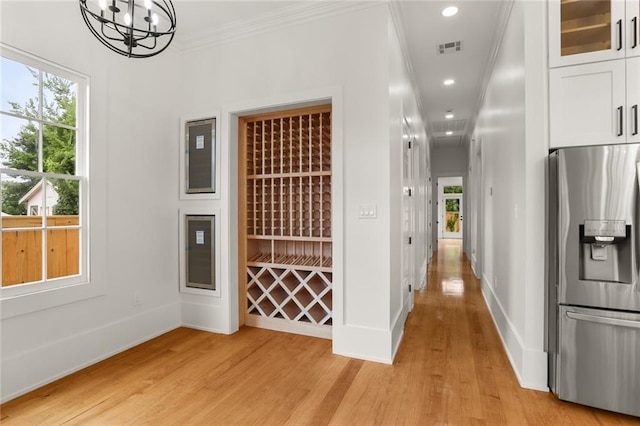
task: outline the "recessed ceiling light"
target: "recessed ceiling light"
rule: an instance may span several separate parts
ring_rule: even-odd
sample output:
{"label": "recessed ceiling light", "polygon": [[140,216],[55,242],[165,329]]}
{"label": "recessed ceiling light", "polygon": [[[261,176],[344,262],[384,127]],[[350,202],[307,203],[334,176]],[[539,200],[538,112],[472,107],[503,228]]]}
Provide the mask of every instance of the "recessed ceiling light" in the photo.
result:
{"label": "recessed ceiling light", "polygon": [[451,79],[447,79],[443,81],[443,84],[447,86],[452,85],[455,83],[455,80]]}
{"label": "recessed ceiling light", "polygon": [[447,113],[446,111],[445,117],[446,119],[450,119],[454,118],[454,114],[450,111],[448,111]]}
{"label": "recessed ceiling light", "polygon": [[441,12],[444,17],[450,17],[456,15],[458,12],[458,8],[454,6],[449,6],[451,7],[446,7],[446,8],[441,11],[443,12]]}
{"label": "recessed ceiling light", "polygon": [[452,135],[454,133],[451,131],[447,131],[446,134],[448,136]]}

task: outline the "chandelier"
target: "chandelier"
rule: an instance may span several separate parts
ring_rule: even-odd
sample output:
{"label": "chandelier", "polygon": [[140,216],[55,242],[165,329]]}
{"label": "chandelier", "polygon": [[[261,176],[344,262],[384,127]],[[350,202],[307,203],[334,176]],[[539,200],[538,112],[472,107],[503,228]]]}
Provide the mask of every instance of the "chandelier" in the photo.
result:
{"label": "chandelier", "polygon": [[173,39],[176,28],[176,16],[174,7],[171,0],[79,0],[80,8],[84,21],[98,40],[114,52],[132,58],[145,58],[159,54],[167,48]]}

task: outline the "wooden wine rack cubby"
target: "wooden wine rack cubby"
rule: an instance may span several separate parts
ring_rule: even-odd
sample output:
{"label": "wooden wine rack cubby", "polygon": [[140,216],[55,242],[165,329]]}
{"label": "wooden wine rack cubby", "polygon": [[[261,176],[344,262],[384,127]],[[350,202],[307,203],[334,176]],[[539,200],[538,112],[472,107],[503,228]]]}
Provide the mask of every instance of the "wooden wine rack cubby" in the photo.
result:
{"label": "wooden wine rack cubby", "polygon": [[240,124],[239,174],[240,246],[240,272],[245,313],[244,319],[246,324],[306,334],[329,335],[332,322],[332,304],[331,165],[331,108],[327,105],[323,106],[241,118]]}

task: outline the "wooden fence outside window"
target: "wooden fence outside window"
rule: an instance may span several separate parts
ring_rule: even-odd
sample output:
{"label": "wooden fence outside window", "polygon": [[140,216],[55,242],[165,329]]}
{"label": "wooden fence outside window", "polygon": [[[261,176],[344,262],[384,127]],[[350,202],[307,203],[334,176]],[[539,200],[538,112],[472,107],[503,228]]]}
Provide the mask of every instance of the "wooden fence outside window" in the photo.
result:
{"label": "wooden fence outside window", "polygon": [[[2,286],[7,286],[43,280],[42,265],[42,234],[42,230],[27,231],[29,230],[14,231],[10,228],[29,228],[42,226],[42,216],[4,216],[2,220]],[[47,216],[47,279],[75,275],[79,274],[79,229],[55,229],[55,227],[74,226],[79,225],[79,218],[76,214],[67,216]]]}

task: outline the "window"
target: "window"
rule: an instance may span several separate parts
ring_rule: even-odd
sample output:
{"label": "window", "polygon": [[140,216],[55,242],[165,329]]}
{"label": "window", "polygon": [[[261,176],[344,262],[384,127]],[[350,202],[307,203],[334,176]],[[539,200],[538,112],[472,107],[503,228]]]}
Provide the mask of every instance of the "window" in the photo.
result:
{"label": "window", "polygon": [[88,282],[87,250],[88,232],[87,223],[86,122],[88,79],[74,72],[4,46],[0,46],[0,71],[1,79],[0,102],[0,193],[2,204],[2,217],[0,230],[2,235],[2,261],[1,296],[5,298]]}
{"label": "window", "polygon": [[463,193],[463,189],[462,186],[444,186],[443,191],[443,193],[447,194],[451,193],[452,194],[459,194]]}

